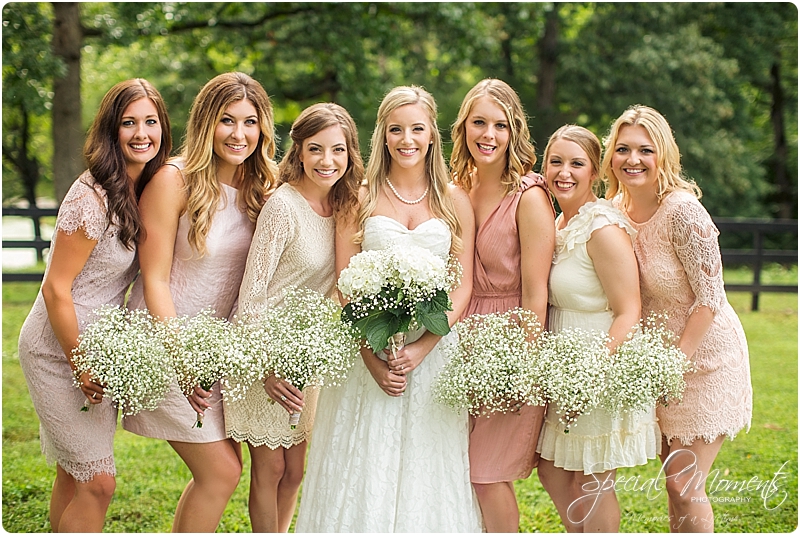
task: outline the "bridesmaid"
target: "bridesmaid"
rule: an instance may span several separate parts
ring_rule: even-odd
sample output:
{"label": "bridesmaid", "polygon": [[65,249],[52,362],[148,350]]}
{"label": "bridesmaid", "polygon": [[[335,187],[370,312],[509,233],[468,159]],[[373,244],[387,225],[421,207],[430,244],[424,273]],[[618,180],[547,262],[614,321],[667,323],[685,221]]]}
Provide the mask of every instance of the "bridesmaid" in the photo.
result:
{"label": "bridesmaid", "polygon": [[[364,176],[356,125],[345,109],[334,103],[319,103],[308,108],[294,121],[290,134],[293,143],[280,165],[280,185],[264,206],[259,216],[240,291],[239,312],[257,316],[269,307],[282,305],[282,291],[291,286],[308,288],[332,297],[336,294],[334,241],[335,223],[343,218],[353,217],[358,203],[358,190]],[[249,509],[253,532],[287,532],[292,520],[303,475],[307,442],[313,426],[318,390],[312,388],[302,392],[290,384],[271,375],[265,381],[254,384],[243,401],[225,402],[225,420],[228,436],[239,442],[248,442],[251,459],[251,479]],[[302,411],[300,422],[293,431],[289,425],[289,414]]]}
{"label": "bridesmaid", "polygon": [[[49,519],[53,532],[101,532],[116,483],[113,450],[117,411],[109,402],[103,403],[103,388],[84,372],[78,379],[80,390],[74,387],[72,351],[90,312],[104,304],[122,305],[129,286],[138,271],[136,247],[143,233],[137,198],[156,170],[164,163],[171,149],[170,124],[162,97],[150,83],[143,79],[131,79],[117,84],[105,94],[87,137],[83,152],[89,168],[73,184],[61,204],[42,286],[31,311],[22,327],[19,340],[19,359],[40,423],[42,449],[49,462],[56,462],[57,468],[50,503]],[[79,412],[85,397],[92,404],[89,412]]]}
{"label": "bridesmaid", "polygon": [[[543,173],[563,213],[556,220],[556,249],[550,274],[550,300],[549,327],[554,332],[570,328],[606,332],[611,339],[607,347],[613,351],[639,320],[641,303],[638,288],[637,266],[631,242],[635,232],[622,214],[606,200],[598,200],[593,190],[597,182],[601,148],[598,138],[585,128],[567,124],[552,135],[544,152]],[[580,416],[567,433],[564,424],[559,422],[560,408],[551,402],[548,407],[538,449],[541,454],[538,471],[541,482],[551,497],[568,532],[618,532],[621,512],[613,486],[617,468],[645,464],[657,454],[659,433],[653,409],[613,417],[608,411],[598,408]]]}
{"label": "bridesmaid", "polygon": [[[234,72],[217,76],[204,86],[192,104],[181,156],[162,167],[142,194],[140,206],[146,236],[140,247],[141,277],[134,286],[129,303],[130,308],[146,307],[156,316],[164,318],[180,315],[193,315],[210,306],[221,317],[229,318],[235,305],[256,220],[278,171],[273,159],[275,148],[271,102],[261,85],[246,74]],[[193,476],[178,502],[173,528],[177,532],[214,532],[228,501],[237,486],[242,467],[241,451],[238,445],[226,437],[222,406],[215,406],[222,399],[217,384],[208,393],[197,386],[191,396],[185,399],[175,383],[169,396],[157,410],[123,418],[123,428],[139,435],[167,440],[189,468]],[[202,428],[193,428],[197,413],[208,411]]]}
{"label": "bridesmaid", "polygon": [[[726,435],[732,439],[741,430],[750,426],[752,411],[752,394],[747,343],[741,323],[726,298],[717,230],[708,213],[697,199],[702,195],[697,185],[682,176],[679,150],[667,120],[653,108],[637,105],[629,108],[614,122],[608,137],[602,172],[608,182],[607,194],[628,217],[638,233],[633,247],[639,264],[643,314],[667,312],[667,326],[679,336],[678,345],[698,370],[686,376],[687,386],[681,403],[657,408],[663,443],[661,457],[666,477],[671,531],[713,530],[713,513],[704,485],[687,484],[695,471],[708,475]],[[681,519],[701,517],[705,521],[694,524]]]}
{"label": "bridesmaid", "polygon": [[[485,79],[470,90],[462,102],[458,117],[452,128],[453,149],[451,167],[454,182],[468,193],[475,213],[476,234],[473,293],[465,315],[503,312],[519,306],[534,312],[544,325],[547,309],[547,282],[555,243],[554,212],[543,178],[531,172],[536,160],[521,102],[513,89],[501,80]],[[535,449],[542,423],[544,408],[525,405],[515,412],[471,419],[472,428],[469,448],[471,480],[476,491],[487,532],[517,532],[519,527],[519,515],[513,481],[529,477],[537,462]]]}

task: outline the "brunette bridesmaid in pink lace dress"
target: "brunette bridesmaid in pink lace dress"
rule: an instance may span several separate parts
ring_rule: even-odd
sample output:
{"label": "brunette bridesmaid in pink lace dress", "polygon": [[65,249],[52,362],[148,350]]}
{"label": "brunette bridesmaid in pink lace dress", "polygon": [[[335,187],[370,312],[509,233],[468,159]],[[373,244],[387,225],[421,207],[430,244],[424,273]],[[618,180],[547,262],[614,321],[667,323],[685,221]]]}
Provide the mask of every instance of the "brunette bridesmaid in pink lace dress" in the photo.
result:
{"label": "brunette bridesmaid in pink lace dress", "polygon": [[638,232],[634,249],[639,264],[643,316],[653,312],[667,312],[668,327],[679,336],[679,346],[695,366],[697,372],[686,374],[687,386],[681,403],[658,408],[657,413],[663,437],[662,460],[666,474],[671,530],[686,530],[680,519],[693,516],[707,521],[688,527],[693,529],[713,528],[713,513],[704,488],[686,484],[697,470],[705,480],[726,436],[732,439],[742,429],[749,428],[752,414],[752,394],[747,343],[741,323],[727,300],[723,283],[721,258],[717,238],[718,232],[709,215],[698,200],[700,189],[682,177],[679,152],[668,123],[656,110],[643,106],[632,106],[611,127],[602,168],[609,185],[607,194],[628,217]]}
{"label": "brunette bridesmaid in pink lace dress", "polygon": [[[129,307],[146,306],[153,315],[161,318],[196,314],[205,308],[212,307],[218,316],[227,318],[233,314],[257,217],[277,176],[277,166],[272,160],[275,151],[272,106],[262,86],[246,74],[234,72],[216,76],[204,86],[193,102],[180,158],[162,167],[142,194],[140,205],[146,236],[140,245],[141,277],[132,291]],[[192,477],[178,501],[172,532],[214,532],[225,508],[238,483],[242,467],[240,446],[226,436],[220,392],[217,385],[208,392],[197,386],[191,396],[183,397],[175,381],[167,398],[158,409],[122,419],[124,429],[143,436],[167,440],[191,471]],[[205,413],[203,428],[193,428],[197,413]]]}
{"label": "brunette bridesmaid in pink lace dress", "polygon": [[[145,79],[133,79],[118,83],[104,97],[87,138],[84,153],[89,168],[72,185],[60,206],[43,283],[32,309],[21,329],[19,341],[19,359],[40,424],[41,447],[48,461],[58,464],[50,502],[50,527],[55,532],[100,532],[115,488],[115,467],[112,447],[118,412],[109,400],[104,402],[102,388],[85,373],[79,378],[80,390],[73,387],[72,352],[92,310],[105,304],[122,305],[127,291],[138,270],[136,247],[141,235],[141,222],[137,206],[137,196],[169,154],[171,141],[169,121],[162,97]],[[88,412],[79,411],[87,399],[90,404]]]}
{"label": "brunette bridesmaid in pink lace dress", "polygon": [[[503,312],[521,306],[536,313],[544,324],[547,308],[547,283],[555,244],[554,211],[542,177],[530,173],[536,160],[521,103],[514,90],[501,80],[487,79],[477,84],[465,97],[452,131],[454,144],[451,168],[454,182],[468,193],[474,210],[477,227],[472,297],[464,315]],[[514,412],[483,417],[472,417],[469,450],[471,480],[476,491],[487,532],[517,532],[519,525],[519,515],[513,481],[529,477],[537,461],[536,446],[543,420],[544,407],[525,405]]]}

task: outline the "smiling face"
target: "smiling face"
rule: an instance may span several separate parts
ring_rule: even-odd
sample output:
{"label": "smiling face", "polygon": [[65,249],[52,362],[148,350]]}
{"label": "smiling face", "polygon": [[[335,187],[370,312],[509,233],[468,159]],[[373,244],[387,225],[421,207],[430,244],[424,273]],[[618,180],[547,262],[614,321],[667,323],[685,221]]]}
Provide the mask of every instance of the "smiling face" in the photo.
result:
{"label": "smiling face", "polygon": [[507,150],[510,137],[509,121],[503,108],[491,100],[487,95],[476,100],[465,123],[465,136],[468,149],[477,166],[505,166],[507,155]]}
{"label": "smiling face", "polygon": [[302,149],[300,158],[304,171],[303,180],[326,192],[330,190],[345,173],[348,167],[348,159],[347,141],[341,126],[337,125],[332,125],[309,137],[302,142]]}
{"label": "smiling face", "polygon": [[214,153],[219,159],[218,166],[223,167],[235,167],[241,164],[254,152],[258,145],[259,137],[261,132],[256,108],[249,100],[243,99],[230,104],[225,110],[215,129],[214,136]]}
{"label": "smiling face", "polygon": [[118,132],[119,143],[125,161],[128,174],[132,177],[138,177],[142,172],[146,164],[157,155],[161,145],[162,133],[162,127],[155,104],[148,98],[140,98],[127,106],[123,113]]}
{"label": "smiling face", "polygon": [[554,141],[549,145],[545,165],[545,176],[548,187],[556,198],[562,210],[576,211],[581,206],[596,199],[591,187],[597,177],[597,171],[593,168],[590,158],[582,147],[574,142],[562,138]]}
{"label": "smiling face", "polygon": [[658,164],[656,149],[654,144],[646,129],[640,125],[625,125],[620,128],[615,145],[612,149],[611,169],[617,179],[629,190],[635,190],[641,188],[646,188],[657,191]]}
{"label": "smiling face", "polygon": [[407,104],[397,108],[388,115],[385,136],[386,144],[393,164],[397,164],[406,169],[417,167],[423,170],[425,166],[425,159],[432,140],[432,132],[425,110],[419,104]]}

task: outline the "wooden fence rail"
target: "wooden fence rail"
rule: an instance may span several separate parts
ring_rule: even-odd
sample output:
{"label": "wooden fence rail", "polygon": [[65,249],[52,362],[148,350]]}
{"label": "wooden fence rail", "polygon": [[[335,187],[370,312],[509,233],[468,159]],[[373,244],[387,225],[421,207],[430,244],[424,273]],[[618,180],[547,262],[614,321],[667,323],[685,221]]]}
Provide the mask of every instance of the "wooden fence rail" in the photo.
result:
{"label": "wooden fence rail", "polygon": [[[713,218],[722,235],[734,233],[752,236],[752,249],[724,249],[721,251],[724,265],[747,265],[753,268],[753,282],[749,284],[726,284],[726,290],[752,293],[752,310],[758,310],[760,293],[771,292],[797,293],[798,285],[770,285],[761,283],[761,275],[763,266],[768,263],[778,263],[786,265],[798,265],[798,250],[788,250],[764,248],[765,236],[774,235],[794,235],[796,240],[798,232],[798,221],[781,219]],[[13,216],[28,217],[37,222],[40,217],[57,215],[58,208],[4,208],[2,210],[2,216]],[[31,240],[2,240],[2,248],[34,248],[40,254],[49,247],[50,243],[38,236]],[[2,272],[2,282],[23,281],[41,281],[44,273],[12,273]]]}

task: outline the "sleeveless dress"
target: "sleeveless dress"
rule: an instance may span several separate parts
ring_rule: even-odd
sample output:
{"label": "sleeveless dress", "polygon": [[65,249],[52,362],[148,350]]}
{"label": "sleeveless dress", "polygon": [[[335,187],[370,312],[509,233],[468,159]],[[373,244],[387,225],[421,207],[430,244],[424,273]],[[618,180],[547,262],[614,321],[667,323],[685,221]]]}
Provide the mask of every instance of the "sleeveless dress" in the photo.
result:
{"label": "sleeveless dress", "polygon": [[[660,433],[653,409],[626,414],[616,418],[603,408],[595,408],[590,413],[581,415],[565,435],[565,425],[558,421],[560,411],[557,405],[549,404],[538,447],[542,459],[553,461],[555,466],[570,471],[582,471],[586,474],[600,473],[617,468],[646,464],[649,459],[655,458],[661,447]],[[633,239],[635,232],[623,214],[612,206],[609,200],[600,199],[584,205],[565,227],[556,233],[556,250],[549,283],[549,298],[552,306],[549,313],[549,327],[554,333],[566,328],[577,328],[607,332],[613,321],[613,314],[586,247],[593,231],[608,225],[617,225],[625,230]],[[557,228],[563,215],[556,222]]]}
{"label": "sleeveless dress", "polygon": [[[56,462],[78,482],[88,482],[97,474],[115,475],[113,441],[117,419],[117,410],[107,398],[100,404],[90,406],[88,412],[79,412],[86,399],[82,391],[74,386],[71,368],[52,328],[40,289],[34,304],[21,329],[19,341],[19,359],[40,424],[41,448],[49,463]],[[128,250],[118,239],[119,227],[107,221],[108,205],[105,191],[86,170],[72,185],[60,206],[50,248],[52,253],[57,244],[58,229],[70,235],[80,229],[88,238],[97,242],[85,265],[73,282],[72,294],[80,333],[84,330],[90,312],[104,304],[123,305],[126,292],[138,270],[138,261],[135,250]],[[50,267],[51,254],[47,265],[46,274]]]}
{"label": "sleeveless dress", "polygon": [[[216,317],[229,318],[233,313],[254,228],[246,213],[241,212],[237,205],[238,189],[221,183],[221,198],[218,210],[214,215],[206,241],[207,253],[201,257],[188,243],[189,222],[186,213],[180,217],[170,275],[170,290],[177,315],[194,315],[206,308],[214,308]],[[223,411],[218,382],[211,388],[212,396],[206,400],[213,406],[205,414],[203,428],[195,428],[196,414],[175,381],[166,398],[156,410],[123,417],[123,428],[138,435],[178,442],[207,443],[226,439]],[[146,308],[143,293],[143,285],[141,278],[134,284],[128,304],[129,308]]]}
{"label": "sleeveless dress", "polygon": [[[517,192],[504,198],[479,228],[476,235],[473,286],[473,293],[465,315],[505,312],[521,305],[522,285],[520,270],[521,253],[516,218],[517,209],[523,192],[534,186],[547,188],[539,175],[528,175],[523,177],[522,184]],[[469,444],[471,479],[472,483],[485,484],[528,478],[538,461],[536,446],[542,425],[545,407],[525,405],[516,412],[500,413],[479,417],[470,416],[471,428]],[[543,324],[545,318],[539,318]]]}
{"label": "sleeveless dress", "polygon": [[[335,292],[334,218],[318,215],[293,185],[286,183],[278,188],[263,207],[259,216],[239,295],[239,313],[257,315],[272,306],[281,306],[283,301],[282,292],[291,286],[311,289],[332,297]],[[255,446],[267,445],[271,450],[280,447],[289,448],[310,438],[313,425],[319,389],[312,386],[304,390],[305,405],[296,429],[290,429],[288,412],[280,405],[272,401],[264,389],[262,381],[257,381],[250,387],[245,398],[234,402],[224,401],[225,420],[227,435],[238,442],[246,441]]]}
{"label": "sleeveless dress", "polygon": [[[323,389],[320,395],[315,432],[312,441],[296,527],[298,532],[480,532],[482,527],[478,506],[469,478],[468,449],[468,421],[466,412],[458,414],[433,399],[432,384],[445,362],[442,345],[455,343],[455,333],[451,332],[440,341],[417,368],[409,374],[406,391],[402,397],[389,397],[376,383],[362,360],[358,358],[344,385]],[[365,223],[363,250],[370,250],[409,245],[424,246],[444,258],[449,254],[451,234],[443,220],[431,219],[410,230],[396,220],[383,216],[371,216]],[[418,339],[424,331],[408,332],[408,342]]]}
{"label": "sleeveless dress", "polygon": [[631,224],[639,231],[633,247],[639,264],[643,316],[653,312],[667,312],[667,327],[680,337],[689,316],[698,306],[707,306],[715,313],[713,322],[692,359],[697,371],[684,376],[687,384],[681,403],[657,408],[661,431],[669,442],[677,438],[685,446],[700,436],[709,444],[722,434],[732,438],[741,430],[750,427],[752,415],[752,392],[747,341],[740,320],[727,300],[722,274],[722,264],[718,241],[719,232],[702,204],[689,192],[675,191],[665,197],[655,214],[647,222]]}

